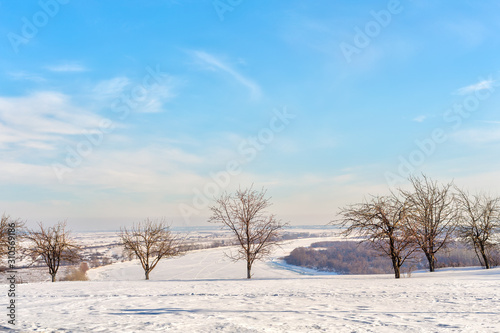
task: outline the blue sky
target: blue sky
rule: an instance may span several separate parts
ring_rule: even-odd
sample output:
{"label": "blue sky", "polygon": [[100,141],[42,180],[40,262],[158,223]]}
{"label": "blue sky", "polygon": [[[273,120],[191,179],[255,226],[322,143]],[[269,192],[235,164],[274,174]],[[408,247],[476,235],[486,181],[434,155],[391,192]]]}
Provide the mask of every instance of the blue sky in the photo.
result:
{"label": "blue sky", "polygon": [[500,7],[497,1],[441,1],[423,0],[401,1],[146,1],[90,1],[45,0],[16,2],[0,0],[0,211],[27,220],[30,225],[41,220],[48,224],[66,219],[73,230],[115,229],[147,217],[165,217],[174,225],[201,225],[207,220],[211,196],[243,186],[265,187],[274,202],[273,211],[290,224],[324,224],[334,218],[338,207],[404,184],[409,173],[423,173],[442,181],[454,180],[461,187],[497,194],[500,183],[500,108],[500,23],[497,18]]}

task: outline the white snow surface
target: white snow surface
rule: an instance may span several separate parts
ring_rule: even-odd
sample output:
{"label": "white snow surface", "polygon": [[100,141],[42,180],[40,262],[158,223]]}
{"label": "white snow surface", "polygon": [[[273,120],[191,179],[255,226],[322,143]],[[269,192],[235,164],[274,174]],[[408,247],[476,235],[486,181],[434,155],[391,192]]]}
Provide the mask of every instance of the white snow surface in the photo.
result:
{"label": "white snow surface", "polygon": [[[255,263],[251,281],[246,279],[245,263],[241,262],[234,263],[223,254],[228,248],[193,251],[181,257],[162,261],[151,274],[151,280],[145,282],[142,269],[137,261],[113,264],[88,271],[92,281],[21,284],[17,286],[17,328],[19,332],[279,332],[500,332],[500,269],[463,268],[442,270],[432,273],[415,271],[412,276],[397,280],[391,275],[354,275],[314,274],[311,270],[289,269],[279,261],[280,257],[290,252],[293,248],[328,239],[315,238],[291,241],[267,261]],[[3,283],[2,304],[7,305],[7,285]],[[0,327],[10,328],[6,321],[5,309]]]}

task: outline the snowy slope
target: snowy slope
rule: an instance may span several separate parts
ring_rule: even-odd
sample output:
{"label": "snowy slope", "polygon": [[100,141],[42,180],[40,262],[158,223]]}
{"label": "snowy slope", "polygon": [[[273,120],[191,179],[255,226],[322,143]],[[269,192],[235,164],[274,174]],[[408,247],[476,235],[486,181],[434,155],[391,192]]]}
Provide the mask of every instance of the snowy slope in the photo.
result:
{"label": "snowy slope", "polygon": [[[225,254],[231,251],[236,251],[236,248],[224,247],[190,252],[184,256],[165,260],[160,262],[150,276],[151,280],[194,279],[238,279],[246,277],[246,266],[245,262],[234,262],[228,258]],[[336,238],[328,237],[330,238],[316,238],[295,240],[286,243],[276,250],[271,258],[266,262],[257,262],[254,266],[253,272],[254,278],[273,278],[296,277],[297,274],[285,269],[273,269],[270,264],[274,258],[278,258],[288,254],[295,248],[301,246],[308,246],[312,243],[327,240],[331,240]],[[137,280],[144,279],[144,274],[142,269],[138,260],[130,262],[119,263],[90,270],[88,274],[91,280]]]}
{"label": "snowy slope", "polygon": [[[500,332],[500,269],[487,270],[475,269],[452,269],[431,273],[413,273],[411,278],[396,280],[390,275],[342,276],[336,275],[305,275],[268,262],[256,263],[253,280],[245,280],[245,264],[231,262],[222,252],[228,249],[220,248],[192,252],[180,258],[166,260],[152,272],[150,281],[144,281],[142,271],[137,262],[120,263],[91,270],[89,275],[94,281],[23,284],[18,286],[18,327],[28,332],[146,332],[150,331],[187,332],[454,332]],[[322,239],[296,240],[285,246],[276,256],[281,256],[297,246],[305,246]]]}

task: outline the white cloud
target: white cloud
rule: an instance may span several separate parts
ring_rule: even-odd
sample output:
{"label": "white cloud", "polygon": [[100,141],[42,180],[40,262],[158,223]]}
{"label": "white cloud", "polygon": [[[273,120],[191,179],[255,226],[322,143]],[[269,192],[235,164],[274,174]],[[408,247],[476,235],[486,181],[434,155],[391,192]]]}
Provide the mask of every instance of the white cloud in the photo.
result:
{"label": "white cloud", "polygon": [[427,116],[425,115],[420,115],[412,119],[413,121],[421,123],[422,122],[426,120],[427,118]]}
{"label": "white cloud", "polygon": [[101,122],[102,118],[84,109],[74,106],[71,102],[69,97],[63,94],[55,92],[39,92],[27,96],[17,97],[0,97],[0,148],[5,148],[13,145],[41,149],[54,149],[54,146],[64,141],[66,136],[71,135],[80,135],[84,130],[89,129],[98,128]]}
{"label": "white cloud", "polygon": [[[100,187],[113,188],[123,192],[140,192],[144,193],[153,192],[177,192],[182,185],[181,178],[188,184],[192,184],[194,180],[202,178],[189,171],[190,166],[201,164],[205,161],[202,157],[191,154],[174,147],[154,147],[150,146],[138,149],[122,150],[97,150],[87,158],[83,166],[65,177],[68,182],[80,185],[89,184]],[[189,174],[192,180],[187,180]]]}
{"label": "white cloud", "polygon": [[493,128],[481,128],[471,129],[460,131],[454,134],[455,139],[460,142],[476,144],[482,144],[489,143],[500,142],[500,127]]}
{"label": "white cloud", "polygon": [[125,90],[125,88],[129,86],[132,82],[126,77],[115,77],[115,78],[99,81],[101,82],[97,83],[93,89],[93,98],[100,100],[113,99],[118,98]]}
{"label": "white cloud", "polygon": [[[190,194],[192,189],[199,183],[204,184],[207,180],[190,169],[205,165],[211,156],[199,156],[173,146],[150,146],[139,148],[131,148],[117,149],[107,145],[94,147],[90,154],[83,157],[82,163],[71,169],[66,169],[62,175],[63,182],[61,185],[52,165],[59,165],[66,166],[67,154],[56,154],[42,160],[28,161],[22,156],[28,153],[21,148],[17,149],[20,154],[8,154],[11,158],[3,158],[0,162],[0,183],[7,184],[25,184],[35,186],[48,184],[54,189],[62,191],[73,191],[75,187],[82,187],[82,191],[89,191],[89,193],[80,193],[81,197],[92,196],[91,192],[97,189],[103,189],[115,191],[119,195],[125,193],[134,193],[147,196],[159,193],[163,195],[177,193]],[[34,144],[44,145],[44,141],[30,141]],[[33,153],[39,153],[36,149]]]}
{"label": "white cloud", "polygon": [[36,74],[30,73],[24,71],[20,71],[18,72],[11,72],[8,74],[12,79],[17,80],[23,80],[35,82],[44,82],[47,80],[44,78]]}
{"label": "white cloud", "polygon": [[88,70],[87,68],[79,64],[73,63],[61,63],[63,64],[51,65],[45,67],[45,68],[50,71],[55,72],[83,72]]}
{"label": "white cloud", "polygon": [[456,91],[456,94],[461,95],[465,95],[479,91],[484,90],[491,90],[496,82],[492,79],[486,79],[488,80],[483,80],[477,83],[467,86],[460,88]]}
{"label": "white cloud", "polygon": [[50,167],[15,161],[0,161],[0,182],[3,184],[7,184],[11,183],[18,184],[36,185],[43,184],[49,184],[54,183],[54,174]]}
{"label": "white cloud", "polygon": [[244,86],[248,89],[250,93],[252,98],[258,99],[262,96],[262,92],[260,86],[252,80],[246,77],[221,60],[212,55],[202,51],[194,51],[193,53],[198,60],[199,60],[211,70],[219,70],[228,74],[234,79]]}
{"label": "white cloud", "polygon": [[167,83],[168,84],[154,86],[146,92],[145,100],[139,101],[137,109],[138,112],[149,113],[156,113],[164,111],[164,104],[174,98],[176,95],[173,91],[171,85]]}
{"label": "white cloud", "polygon": [[118,102],[125,96],[130,100],[133,107],[133,111],[144,113],[156,113],[164,111],[164,105],[175,97],[174,88],[174,80],[170,77],[165,76],[160,82],[156,82],[146,89],[140,81],[135,82],[126,77],[119,77],[99,82],[93,89],[91,98],[101,101],[108,107]]}
{"label": "white cloud", "polygon": [[135,193],[149,195],[156,193],[179,193],[190,194],[192,189],[198,184],[204,184],[209,178],[205,178],[190,170],[193,166],[202,165],[210,158],[198,156],[174,147],[156,147],[150,146],[142,148],[117,150],[109,146],[103,146],[94,148],[91,154],[85,156],[83,162],[75,168],[64,171],[62,178],[64,184],[58,185],[59,181],[51,164],[58,164],[65,165],[66,155],[54,157],[42,165],[21,161],[0,161],[0,182],[7,183],[36,185],[51,184],[55,188],[59,188],[63,191],[70,190],[67,185],[83,187],[89,189],[106,189],[116,191],[117,194],[124,193]]}

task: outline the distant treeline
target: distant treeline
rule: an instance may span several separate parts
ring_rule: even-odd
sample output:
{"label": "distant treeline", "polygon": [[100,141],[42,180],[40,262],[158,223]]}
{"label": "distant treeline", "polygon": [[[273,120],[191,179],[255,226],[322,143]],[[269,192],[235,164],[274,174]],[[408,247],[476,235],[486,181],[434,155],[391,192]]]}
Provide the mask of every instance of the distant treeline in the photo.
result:
{"label": "distant treeline", "polygon": [[[300,247],[293,250],[289,255],[284,258],[286,263],[293,265],[315,269],[319,271],[335,272],[339,274],[388,274],[393,272],[392,264],[390,258],[386,256],[381,256],[379,251],[371,247],[369,243],[360,243],[356,241],[324,241],[311,244],[310,247]],[[443,250],[437,258],[437,268],[450,267],[459,267],[478,266],[479,264],[476,255],[474,251],[461,242],[451,242],[445,250]],[[410,272],[417,269],[424,269],[428,268],[428,264],[423,255],[419,253],[414,258],[403,265],[403,272]],[[500,255],[497,251],[493,257],[495,266],[500,265]]]}

